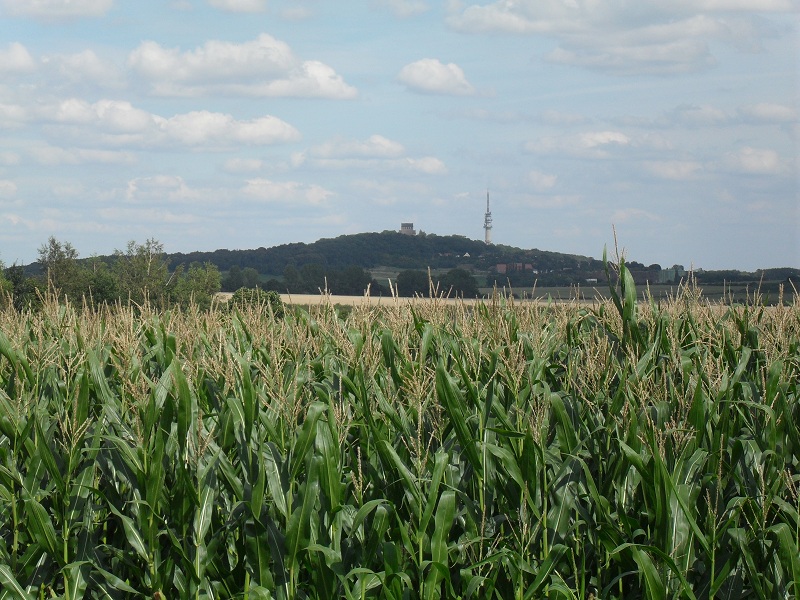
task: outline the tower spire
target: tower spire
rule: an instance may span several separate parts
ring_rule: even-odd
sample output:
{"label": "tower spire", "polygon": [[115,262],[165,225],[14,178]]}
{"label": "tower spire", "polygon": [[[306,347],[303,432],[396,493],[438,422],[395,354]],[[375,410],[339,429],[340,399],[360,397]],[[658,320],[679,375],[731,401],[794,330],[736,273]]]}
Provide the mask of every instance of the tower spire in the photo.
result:
{"label": "tower spire", "polygon": [[492,244],[491,238],[492,220],[492,214],[490,210],[489,192],[487,188],[487,193],[486,198],[487,202],[486,205],[486,211],[484,219],[485,240],[485,244],[490,245]]}

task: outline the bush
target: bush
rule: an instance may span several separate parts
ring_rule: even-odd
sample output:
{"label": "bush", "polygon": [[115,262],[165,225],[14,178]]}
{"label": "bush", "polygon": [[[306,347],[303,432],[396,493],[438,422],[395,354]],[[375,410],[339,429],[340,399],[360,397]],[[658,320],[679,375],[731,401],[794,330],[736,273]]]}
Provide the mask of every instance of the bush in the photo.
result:
{"label": "bush", "polygon": [[257,308],[265,312],[270,310],[276,319],[283,318],[284,314],[284,304],[277,292],[273,291],[265,291],[259,288],[248,288],[242,287],[235,291],[233,295],[229,301],[229,305],[232,310],[238,308],[238,309]]}

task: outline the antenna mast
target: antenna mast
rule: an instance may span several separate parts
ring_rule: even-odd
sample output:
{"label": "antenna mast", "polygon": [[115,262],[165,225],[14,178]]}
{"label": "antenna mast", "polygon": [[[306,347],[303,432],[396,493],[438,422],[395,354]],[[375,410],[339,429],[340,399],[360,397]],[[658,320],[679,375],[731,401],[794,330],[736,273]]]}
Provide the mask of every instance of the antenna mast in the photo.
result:
{"label": "antenna mast", "polygon": [[490,210],[489,197],[489,192],[487,189],[487,198],[486,211],[484,219],[485,240],[485,244],[490,245],[492,244],[491,238],[492,220],[492,214]]}

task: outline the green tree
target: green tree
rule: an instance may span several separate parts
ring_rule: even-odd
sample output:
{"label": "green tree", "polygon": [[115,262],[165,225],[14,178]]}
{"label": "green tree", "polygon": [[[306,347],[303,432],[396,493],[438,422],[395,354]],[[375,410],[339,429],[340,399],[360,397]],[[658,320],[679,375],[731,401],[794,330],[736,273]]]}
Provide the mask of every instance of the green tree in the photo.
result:
{"label": "green tree", "polygon": [[249,310],[256,309],[266,312],[271,312],[276,319],[283,318],[285,311],[284,304],[279,294],[274,291],[265,291],[258,288],[239,288],[233,295],[229,301],[228,305],[232,310],[241,309]]}
{"label": "green tree", "polygon": [[5,276],[5,264],[0,260],[0,307],[3,307],[12,302],[13,298],[12,294],[13,290],[13,287],[11,283]]}
{"label": "green tree", "polygon": [[222,288],[224,291],[233,292],[235,291],[244,285],[244,280],[241,267],[237,265],[230,266],[230,268],[226,276],[222,281]]}
{"label": "green tree", "polygon": [[47,242],[38,248],[38,261],[43,268],[46,286],[59,297],[68,297],[74,300],[79,299],[86,290],[86,275],[78,264],[77,260],[79,255],[77,250],[68,242],[61,242],[51,235]]}
{"label": "green tree", "polygon": [[288,265],[284,270],[283,274],[285,289],[291,293],[301,293],[304,291],[302,278],[296,267],[293,265]]}
{"label": "green tree", "polygon": [[260,281],[260,275],[258,271],[254,268],[250,267],[246,267],[241,271],[242,277],[242,286],[249,288],[254,288],[259,287]]}
{"label": "green tree", "polygon": [[92,303],[96,305],[113,303],[119,299],[119,285],[117,276],[107,263],[94,256],[89,261],[85,271],[88,284],[88,295]]}
{"label": "green tree", "polygon": [[417,295],[428,296],[430,291],[429,279],[428,274],[422,271],[414,270],[404,270],[399,273],[397,277],[396,284],[397,292],[399,296],[412,296]]}
{"label": "green tree", "polygon": [[466,269],[456,268],[449,271],[441,281],[440,290],[446,294],[468,298],[476,298],[479,294],[479,290],[477,281]]}
{"label": "green tree", "polygon": [[24,268],[18,265],[14,265],[4,270],[5,279],[9,282],[11,289],[11,301],[13,305],[17,310],[21,310],[38,307],[40,304],[41,294],[34,280],[25,276]]}
{"label": "green tree", "polygon": [[326,287],[326,274],[322,266],[317,263],[309,263],[302,266],[300,270],[300,274],[303,282],[304,291],[311,293],[319,293],[320,290],[324,291]]}
{"label": "green tree", "polygon": [[169,288],[173,287],[175,274],[171,277],[168,268],[168,262],[164,253],[163,244],[154,239],[149,239],[143,244],[138,244],[134,241],[129,242],[125,251],[115,250],[116,263],[115,270],[118,278],[120,295],[124,301],[130,301],[139,304],[149,302],[164,306],[169,298]]}
{"label": "green tree", "polygon": [[208,262],[203,265],[195,262],[190,265],[188,270],[177,277],[172,293],[172,297],[175,302],[184,307],[194,303],[202,309],[210,308],[215,294],[221,290],[221,275],[216,265]]}

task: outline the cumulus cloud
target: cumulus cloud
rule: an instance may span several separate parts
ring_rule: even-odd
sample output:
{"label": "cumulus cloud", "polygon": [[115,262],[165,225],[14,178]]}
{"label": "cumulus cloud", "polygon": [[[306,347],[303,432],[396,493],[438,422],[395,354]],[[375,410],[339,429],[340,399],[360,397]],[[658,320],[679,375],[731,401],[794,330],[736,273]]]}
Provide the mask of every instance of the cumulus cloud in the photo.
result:
{"label": "cumulus cloud", "polygon": [[785,170],[785,166],[779,155],[776,151],[769,149],[762,149],[745,146],[734,152],[727,154],[722,162],[722,167],[725,169],[746,174],[763,175],[774,175],[779,174]]}
{"label": "cumulus cloud", "polygon": [[702,125],[720,125],[724,124],[730,120],[730,115],[721,109],[710,105],[680,105],[668,116],[668,120],[673,123],[676,122],[691,126]]}
{"label": "cumulus cloud", "polygon": [[131,153],[110,150],[79,148],[74,147],[66,148],[48,145],[38,145],[29,149],[29,153],[34,160],[40,164],[49,166],[66,165],[97,164],[132,164],[136,162],[135,156]]}
{"label": "cumulus cloud", "polygon": [[633,145],[634,141],[627,135],[618,131],[588,131],[571,135],[555,136],[546,136],[525,144],[524,149],[529,152],[546,155],[566,155],[584,158],[610,158],[614,149]]}
{"label": "cumulus cloud", "polygon": [[190,51],[164,47],[153,41],[146,41],[131,52],[128,58],[128,67],[151,82],[154,93],[169,96],[195,96],[211,94],[276,97],[317,97],[339,99],[353,98],[358,94],[333,68],[319,61],[301,60],[295,56],[287,44],[263,33],[255,40],[239,44],[214,40]]}
{"label": "cumulus cloud", "polygon": [[477,33],[511,33],[549,36],[555,38],[560,45],[547,57],[554,62],[629,75],[644,73],[678,73],[699,70],[715,63],[708,41],[724,41],[746,50],[759,50],[764,37],[775,35],[753,13],[769,11],[788,12],[795,10],[792,0],[720,0],[661,2],[642,2],[638,0],[622,0],[612,3],[589,0],[498,0],[485,4],[454,5],[448,19],[449,25],[460,31]]}
{"label": "cumulus cloud", "polygon": [[291,125],[273,116],[266,116],[244,121],[238,120],[228,114],[205,111],[192,111],[167,118],[136,108],[130,102],[105,99],[91,104],[81,99],[69,99],[48,110],[46,115],[54,122],[67,128],[67,134],[105,144],[116,145],[145,146],[172,145],[215,148],[241,144],[252,145],[264,145],[296,141],[300,139],[300,133]]}
{"label": "cumulus cloud", "polygon": [[466,78],[462,69],[457,65],[453,63],[444,64],[437,59],[425,58],[409,64],[403,67],[397,76],[397,80],[413,91],[429,94],[456,95],[473,95],[476,91]]}
{"label": "cumulus cloud", "polygon": [[9,198],[15,196],[17,192],[17,185],[13,181],[7,180],[0,180],[0,198]]}
{"label": "cumulus cloud", "polygon": [[79,17],[98,17],[103,15],[113,6],[113,0],[0,0],[0,4],[6,13],[13,16],[23,16],[46,20]]}
{"label": "cumulus cloud", "polygon": [[312,205],[317,206],[325,203],[334,193],[318,185],[312,184],[305,184],[293,181],[276,182],[265,178],[255,178],[247,181],[241,192],[255,200],[264,202],[277,203]]}
{"label": "cumulus cloud", "polygon": [[610,222],[614,224],[635,221],[657,221],[662,220],[660,216],[640,208],[631,207],[616,210],[610,217]]}
{"label": "cumulus cloud", "polygon": [[364,140],[352,140],[338,139],[321,144],[310,149],[310,155],[323,158],[362,157],[396,157],[401,156],[406,152],[402,144],[388,139],[383,136],[375,134]]}
{"label": "cumulus cloud", "polygon": [[35,71],[37,67],[37,63],[23,44],[16,42],[12,42],[4,49],[0,49],[0,73],[9,74],[29,73]]}
{"label": "cumulus cloud", "polygon": [[532,186],[534,190],[540,192],[548,190],[554,187],[558,179],[556,175],[543,173],[537,170],[529,171],[527,178],[529,184]]}
{"label": "cumulus cloud", "polygon": [[427,11],[431,8],[425,0],[380,0],[380,4],[389,8],[393,13],[399,17],[404,18],[416,15]]}
{"label": "cumulus cloud", "polygon": [[129,181],[125,193],[126,200],[139,203],[149,201],[162,202],[166,200],[173,202],[197,200],[201,197],[202,193],[189,187],[183,178],[179,176],[158,174],[158,175],[136,178]]}
{"label": "cumulus cloud", "polygon": [[439,159],[431,156],[419,157],[406,156],[406,150],[402,144],[376,134],[364,140],[358,140],[338,138],[313,147],[302,153],[297,153],[292,156],[292,166],[297,167],[307,163],[314,167],[327,169],[390,170],[403,170],[432,175],[447,173],[446,165]]}
{"label": "cumulus cloud", "polygon": [[702,171],[703,167],[701,163],[695,161],[681,160],[667,160],[663,161],[648,161],[643,164],[647,171],[658,178],[677,181],[694,179]]}
{"label": "cumulus cloud", "polygon": [[20,105],[0,103],[0,128],[11,128],[18,127],[25,123],[28,119],[28,110]]}
{"label": "cumulus cloud", "polygon": [[261,170],[264,165],[264,161],[257,159],[233,158],[224,162],[223,169],[229,173],[242,173],[253,172]]}
{"label": "cumulus cloud", "polygon": [[55,55],[43,57],[42,61],[44,65],[52,67],[62,80],[76,83],[85,82],[91,82],[106,85],[113,85],[120,86],[123,82],[123,77],[116,65],[111,61],[100,58],[92,49],[88,49],[73,54]]}
{"label": "cumulus cloud", "polygon": [[263,12],[266,8],[267,0],[208,0],[209,5],[229,12],[252,13]]}
{"label": "cumulus cloud", "polygon": [[769,123],[793,123],[797,121],[798,115],[797,110],[792,107],[784,105],[771,103],[759,103],[740,107],[738,112],[743,119],[750,121]]}

